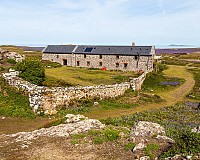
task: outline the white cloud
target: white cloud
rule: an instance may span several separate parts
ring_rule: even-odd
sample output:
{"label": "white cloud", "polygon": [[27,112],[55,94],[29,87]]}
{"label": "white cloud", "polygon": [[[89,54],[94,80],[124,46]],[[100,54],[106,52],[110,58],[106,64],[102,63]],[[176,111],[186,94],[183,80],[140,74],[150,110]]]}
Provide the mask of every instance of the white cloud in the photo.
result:
{"label": "white cloud", "polygon": [[7,40],[12,39],[16,41],[35,41],[38,43],[85,43],[108,44],[129,44],[133,41],[142,44],[179,43],[200,43],[199,37],[200,19],[200,1],[194,0],[189,1],[183,0],[178,0],[174,1],[170,0],[118,0],[49,0],[48,3],[43,3],[39,0],[35,0],[34,3],[38,2],[39,7],[35,7],[27,3],[22,5],[18,4],[16,8],[15,3],[7,8],[0,6],[0,19],[3,25],[0,26],[0,43],[7,39]]}

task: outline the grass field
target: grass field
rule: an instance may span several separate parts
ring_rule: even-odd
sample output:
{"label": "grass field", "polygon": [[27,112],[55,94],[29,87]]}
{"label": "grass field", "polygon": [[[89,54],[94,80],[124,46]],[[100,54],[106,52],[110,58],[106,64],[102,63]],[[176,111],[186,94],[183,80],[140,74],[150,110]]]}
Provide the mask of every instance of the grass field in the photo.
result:
{"label": "grass field", "polygon": [[52,80],[52,79],[64,81],[66,83],[70,86],[79,85],[83,86],[98,85],[103,84],[107,85],[112,84],[119,83],[127,81],[129,81],[130,77],[136,77],[139,75],[136,73],[132,72],[112,71],[104,71],[97,69],[78,68],[70,67],[62,66],[64,67],[54,68],[47,68],[45,71],[45,73],[48,81],[48,79]]}

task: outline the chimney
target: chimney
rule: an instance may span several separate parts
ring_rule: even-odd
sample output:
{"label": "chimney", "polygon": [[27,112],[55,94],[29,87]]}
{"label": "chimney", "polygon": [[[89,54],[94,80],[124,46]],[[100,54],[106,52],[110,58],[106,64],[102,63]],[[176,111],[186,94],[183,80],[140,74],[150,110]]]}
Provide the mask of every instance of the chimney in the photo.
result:
{"label": "chimney", "polygon": [[135,46],[135,42],[132,42],[132,46]]}

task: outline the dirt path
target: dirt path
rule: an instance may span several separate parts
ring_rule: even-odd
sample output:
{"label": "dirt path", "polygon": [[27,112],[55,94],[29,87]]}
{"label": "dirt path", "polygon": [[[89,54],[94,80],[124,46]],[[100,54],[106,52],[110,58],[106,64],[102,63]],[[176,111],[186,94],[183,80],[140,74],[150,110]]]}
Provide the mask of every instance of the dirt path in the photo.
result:
{"label": "dirt path", "polygon": [[104,118],[121,116],[130,114],[147,110],[165,107],[166,106],[171,106],[175,104],[180,101],[183,101],[185,97],[192,89],[195,84],[195,82],[193,78],[193,75],[189,72],[187,70],[185,66],[180,66],[170,65],[168,69],[164,71],[165,76],[182,78],[186,80],[186,82],[179,87],[170,91],[160,92],[155,93],[161,97],[161,98],[165,100],[164,102],[160,103],[154,103],[148,104],[144,106],[138,106],[134,108],[128,109],[124,109],[106,110],[102,110],[101,112],[98,110],[85,114],[87,116],[91,118],[95,118],[97,119]]}

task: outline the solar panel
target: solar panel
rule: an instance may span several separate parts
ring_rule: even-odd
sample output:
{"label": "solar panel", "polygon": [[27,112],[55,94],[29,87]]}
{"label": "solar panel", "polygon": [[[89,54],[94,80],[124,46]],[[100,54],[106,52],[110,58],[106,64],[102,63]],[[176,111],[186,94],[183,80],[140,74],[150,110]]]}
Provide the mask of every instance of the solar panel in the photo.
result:
{"label": "solar panel", "polygon": [[93,48],[91,47],[85,47],[87,48],[83,51],[86,52],[92,52]]}

